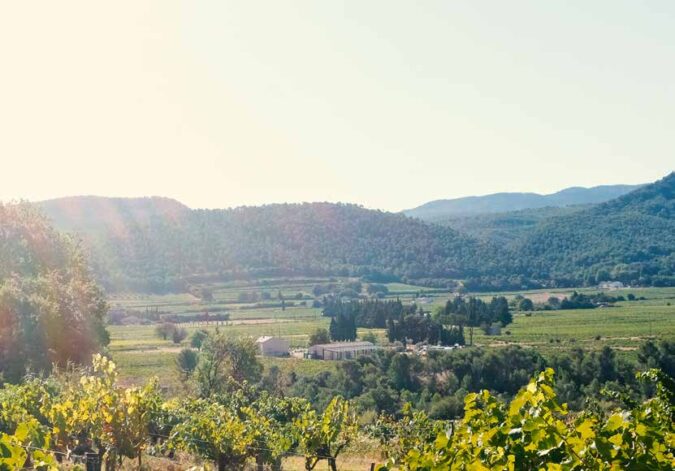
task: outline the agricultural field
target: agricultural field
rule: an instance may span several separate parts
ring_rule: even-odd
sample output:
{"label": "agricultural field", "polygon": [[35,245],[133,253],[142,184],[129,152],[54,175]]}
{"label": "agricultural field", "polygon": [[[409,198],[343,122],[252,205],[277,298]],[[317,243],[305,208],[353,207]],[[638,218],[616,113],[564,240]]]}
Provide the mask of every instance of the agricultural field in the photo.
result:
{"label": "agricultural field", "polygon": [[[611,291],[614,296],[632,294],[645,300],[619,302],[613,307],[591,309],[515,312],[513,323],[504,329],[501,336],[486,336],[481,329],[474,328],[474,347],[497,348],[514,344],[548,353],[580,348],[595,349],[610,346],[630,357],[642,342],[649,338],[675,339],[675,288],[646,288]],[[226,335],[236,337],[278,336],[288,339],[293,350],[307,347],[309,335],[318,328],[328,328],[329,319],[321,315],[321,309],[312,307],[312,288],[332,280],[316,279],[282,283],[267,280],[264,286],[231,284],[209,287],[215,296],[213,302],[205,303],[190,293],[156,296],[127,295],[110,298],[110,305],[135,310],[141,313],[157,310],[178,315],[212,311],[216,307],[229,314],[229,321],[218,323],[183,323],[189,334],[198,329],[212,330],[217,328]],[[154,324],[141,325],[109,325],[111,336],[110,352],[119,365],[123,381],[138,383],[156,374],[164,387],[174,390],[181,388],[175,368],[175,358],[179,351],[189,343],[189,337],[179,345],[157,337]],[[419,286],[390,283],[387,298],[399,298],[406,303],[412,302],[417,294],[424,293],[426,300],[425,310],[432,310],[434,306],[443,305],[451,294],[437,290],[425,290]],[[284,372],[294,371],[297,375],[311,375],[335,367],[334,363],[300,358],[264,358],[263,363],[266,368],[274,365]],[[282,292],[285,300],[303,292],[304,304],[285,307],[258,307],[236,301],[242,291],[261,293],[262,289],[276,294]],[[478,293],[478,297],[488,300],[494,295],[505,295],[508,299],[520,295],[541,303],[552,296],[562,298],[572,293],[571,289],[497,293]],[[375,334],[379,344],[386,347],[388,343],[385,329],[358,329],[359,338],[369,330]],[[592,289],[580,289],[579,292],[598,292]],[[465,339],[469,342],[468,328]]]}

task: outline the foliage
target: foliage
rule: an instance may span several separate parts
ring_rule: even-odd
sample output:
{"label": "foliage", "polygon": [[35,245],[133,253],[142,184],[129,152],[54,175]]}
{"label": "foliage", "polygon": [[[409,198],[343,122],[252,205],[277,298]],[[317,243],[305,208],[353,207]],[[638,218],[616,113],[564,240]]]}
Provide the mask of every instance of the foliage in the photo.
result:
{"label": "foliage", "polygon": [[186,348],[181,350],[176,358],[176,365],[182,377],[187,378],[193,373],[197,366],[198,362],[199,354],[194,350]]}
{"label": "foliage", "polygon": [[203,345],[199,358],[194,377],[202,397],[208,397],[212,395],[241,385],[244,381],[255,382],[260,380],[262,372],[262,366],[256,357],[258,350],[253,340],[245,338],[229,338],[221,332],[217,331],[209,336]]}
{"label": "foliage", "polygon": [[40,425],[36,419],[32,418],[20,423],[12,434],[0,433],[0,471],[10,471],[30,468],[44,471],[49,470],[57,471],[58,467],[54,456],[48,452],[50,445],[50,436],[46,428]]}
{"label": "foliage", "polygon": [[[643,386],[646,396],[631,395],[609,387],[628,380],[610,352],[601,352],[593,358],[606,381],[603,394],[614,399],[606,409],[592,405],[573,415],[557,393],[582,373],[593,376],[588,360],[556,359],[564,384],[554,384],[552,368],[538,374],[521,390],[518,386],[528,365],[541,369],[535,353],[513,349],[503,354],[473,349],[456,355],[433,355],[428,358],[436,373],[419,382],[419,361],[406,355],[387,353],[353,362],[342,362],[338,368],[339,386],[354,395],[376,384],[367,394],[369,398],[381,402],[382,381],[369,376],[377,362],[381,362],[394,386],[403,388],[402,396],[413,398],[416,390],[423,398],[427,382],[438,381],[438,372],[455,372],[467,389],[481,384],[514,395],[509,404],[487,390],[465,393],[464,419],[454,423],[434,419],[411,404],[393,407],[368,428],[369,435],[380,440],[388,463],[380,469],[438,470],[445,469],[671,469],[675,464],[675,380],[662,370],[643,370],[633,381]],[[300,451],[305,458],[305,468],[312,471],[322,459],[335,471],[337,457],[353,442],[359,431],[355,411],[364,409],[337,395],[324,407],[312,409],[308,401],[297,397],[277,397],[245,381],[237,387],[205,398],[162,401],[154,380],[142,387],[124,388],[118,385],[116,366],[106,358],[96,355],[90,371],[67,370],[55,372],[49,379],[33,379],[0,388],[0,470],[28,466],[40,469],[57,469],[52,451],[66,455],[95,450],[110,470],[125,458],[137,460],[141,469],[141,457],[148,448],[155,452],[182,450],[213,461],[219,469],[243,469],[250,460],[278,471],[283,455]],[[640,361],[669,361],[670,345],[646,346]]]}
{"label": "foliage", "polygon": [[242,421],[227,407],[209,400],[199,399],[185,401],[176,412],[178,416],[178,423],[173,429],[171,435],[171,446],[189,451],[197,455],[215,462],[219,470],[234,470],[243,468],[249,452],[248,447],[253,446],[253,438],[247,431],[246,424]]}
{"label": "foliage", "polygon": [[110,340],[103,324],[107,308],[103,294],[93,281],[78,246],[72,240],[57,233],[33,207],[27,204],[0,205],[0,306],[0,372],[6,380],[16,381],[29,371],[40,373],[46,372],[55,364],[62,366],[69,362],[85,363]]}
{"label": "foliage", "polygon": [[310,334],[309,339],[309,346],[321,344],[326,344],[330,342],[330,337],[329,333],[326,329],[322,328],[317,328],[314,332]]}
{"label": "foliage", "polygon": [[148,443],[150,423],[159,409],[161,401],[156,380],[149,381],[144,387],[122,388],[116,384],[117,374],[115,364],[103,356],[95,355],[93,361],[93,374],[81,376],[78,381],[67,381],[62,392],[55,398],[43,400],[42,411],[51,426],[56,446],[65,449],[71,449],[91,441],[96,447],[100,456],[106,459],[108,469],[114,469],[116,460],[121,462],[122,457],[135,458],[140,462],[142,454]]}
{"label": "foliage", "polygon": [[120,210],[114,221],[97,217],[96,205],[117,204],[117,200],[95,200],[83,198],[78,202],[84,207],[74,216],[56,203],[43,206],[61,229],[75,231],[84,238],[92,255],[92,265],[105,289],[156,292],[186,290],[188,284],[237,278],[296,275],[317,276],[331,275],[379,278],[456,278],[462,276],[476,276],[494,270],[500,263],[496,248],[460,235],[451,229],[429,224],[397,214],[369,210],[355,205],[322,203],[282,204],[221,210],[165,210],[146,211],[142,218],[132,217],[133,209]]}
{"label": "foliage", "polygon": [[[504,404],[486,391],[468,394],[465,400],[465,417],[452,433],[442,433],[419,449],[410,450],[400,462],[401,469],[426,471],[456,469],[460,470],[519,469],[575,470],[590,469],[672,469],[675,464],[675,433],[671,413],[672,405],[661,397],[648,400],[629,411],[616,411],[604,418],[590,411],[570,419],[566,406],[558,404],[554,389],[553,370],[548,369],[535,378],[508,404]],[[389,466],[381,466],[380,470],[393,469],[398,463],[391,462]]]}
{"label": "foliage", "polygon": [[322,460],[327,460],[331,470],[336,471],[336,458],[355,437],[357,432],[357,423],[356,418],[347,401],[338,396],[334,397],[320,416],[315,410],[309,410],[296,420],[295,425],[298,443],[305,456],[305,470],[310,471]]}
{"label": "foliage", "polygon": [[422,449],[428,443],[433,442],[437,435],[449,429],[450,424],[443,421],[437,421],[430,419],[424,411],[414,410],[410,403],[406,403],[402,410],[400,419],[384,414],[379,417],[376,423],[370,427],[369,433],[378,439],[380,447],[386,459],[392,463],[398,463],[412,451]]}
{"label": "foliage", "polygon": [[201,350],[202,346],[204,342],[208,336],[208,331],[201,329],[197,330],[192,334],[190,342],[192,348],[197,348],[195,349]]}

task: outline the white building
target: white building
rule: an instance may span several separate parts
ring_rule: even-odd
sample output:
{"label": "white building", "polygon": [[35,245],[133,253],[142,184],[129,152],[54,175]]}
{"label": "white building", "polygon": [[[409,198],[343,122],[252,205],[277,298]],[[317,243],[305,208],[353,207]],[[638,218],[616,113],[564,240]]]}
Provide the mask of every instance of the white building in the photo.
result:
{"label": "white building", "polygon": [[599,283],[598,287],[599,289],[608,290],[615,290],[624,288],[624,284],[622,282],[618,281],[606,281]]}
{"label": "white building", "polygon": [[289,354],[289,342],[282,338],[266,336],[261,336],[256,341],[261,355],[266,356],[285,356]]}
{"label": "white building", "polygon": [[378,348],[370,342],[364,341],[356,341],[352,342],[338,342],[334,343],[313,345],[308,350],[308,354],[311,358],[315,358],[327,360],[340,360],[356,358],[356,357],[370,353]]}

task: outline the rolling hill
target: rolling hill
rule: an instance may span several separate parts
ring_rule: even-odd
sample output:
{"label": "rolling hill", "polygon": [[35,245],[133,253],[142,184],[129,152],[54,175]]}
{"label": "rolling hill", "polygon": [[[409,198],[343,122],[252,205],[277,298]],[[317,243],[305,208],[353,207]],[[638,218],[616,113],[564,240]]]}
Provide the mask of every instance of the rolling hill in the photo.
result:
{"label": "rolling hill", "polygon": [[560,207],[602,203],[626,194],[638,188],[643,185],[607,185],[588,188],[576,187],[571,187],[549,195],[543,195],[535,193],[499,193],[482,196],[472,196],[460,198],[431,201],[416,208],[404,211],[407,216],[414,217],[429,221],[437,222],[453,216],[466,216],[490,213],[498,213],[549,207]]}
{"label": "rolling hill", "polygon": [[246,277],[305,275],[351,275],[382,279],[452,279],[483,275],[499,269],[492,265],[502,260],[496,247],[461,235],[449,228],[428,224],[402,215],[365,209],[354,205],[322,203],[285,204],[218,210],[191,210],[174,201],[162,199],[124,199],[83,197],[41,202],[42,208],[59,229],[79,233],[89,250],[93,267],[103,285],[112,290],[158,291],[181,288],[185,283]]}
{"label": "rolling hill", "polygon": [[588,285],[611,279],[633,284],[675,284],[675,189],[675,173],[608,202],[595,205],[530,209],[517,212],[448,218],[445,223],[463,231],[394,213],[371,210],[355,205],[324,203],[284,204],[216,210],[192,210],[176,201],[163,198],[120,199],[114,198],[78,197],[42,202],[41,207],[59,229],[79,234],[90,254],[91,264],[100,282],[109,290],[163,291],[184,289],[188,283],[277,276],[358,276],[374,280],[400,280],[436,286],[451,286],[458,279],[471,289],[518,289],[526,287]]}
{"label": "rolling hill", "polygon": [[525,275],[540,279],[555,279],[571,284],[591,284],[609,279],[634,284],[672,285],[675,281],[675,172],[662,179],[615,199],[581,211],[547,220],[541,224],[516,243],[514,249],[520,264],[520,271]]}

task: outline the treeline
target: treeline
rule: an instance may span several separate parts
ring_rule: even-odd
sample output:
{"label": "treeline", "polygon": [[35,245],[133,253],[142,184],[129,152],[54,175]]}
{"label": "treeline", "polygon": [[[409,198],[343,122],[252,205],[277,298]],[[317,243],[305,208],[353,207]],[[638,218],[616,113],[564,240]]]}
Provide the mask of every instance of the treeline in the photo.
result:
{"label": "treeline", "polygon": [[385,351],[355,360],[337,363],[335,371],[327,371],[311,376],[284,375],[280,370],[273,368],[266,372],[264,381],[285,395],[305,397],[316,407],[326,406],[326,398],[339,394],[353,401],[361,410],[398,415],[406,403],[411,403],[416,410],[423,410],[435,419],[454,419],[462,417],[465,394],[487,390],[499,396],[511,397],[537,372],[550,367],[558,372],[556,394],[574,410],[579,411],[591,406],[601,408],[612,407],[611,395],[638,399],[644,392],[635,378],[635,371],[656,368],[675,378],[675,342],[662,341],[658,343],[648,341],[640,347],[635,362],[620,356],[608,346],[599,351],[574,350],[546,357],[534,350],[513,346],[496,349],[480,349],[470,348],[428,352],[426,357]]}
{"label": "treeline", "polygon": [[512,317],[507,300],[503,297],[495,297],[488,303],[474,297],[458,297],[448,301],[444,309],[432,312],[425,312],[422,305],[411,304],[405,305],[399,300],[368,299],[364,300],[348,300],[335,296],[328,296],[323,299],[323,315],[332,317],[329,330],[331,339],[352,341],[356,339],[357,328],[386,328],[389,342],[399,341],[404,344],[410,341],[414,343],[424,342],[435,345],[465,345],[464,327],[481,327],[487,330],[491,326],[496,323],[506,326],[512,322]]}

